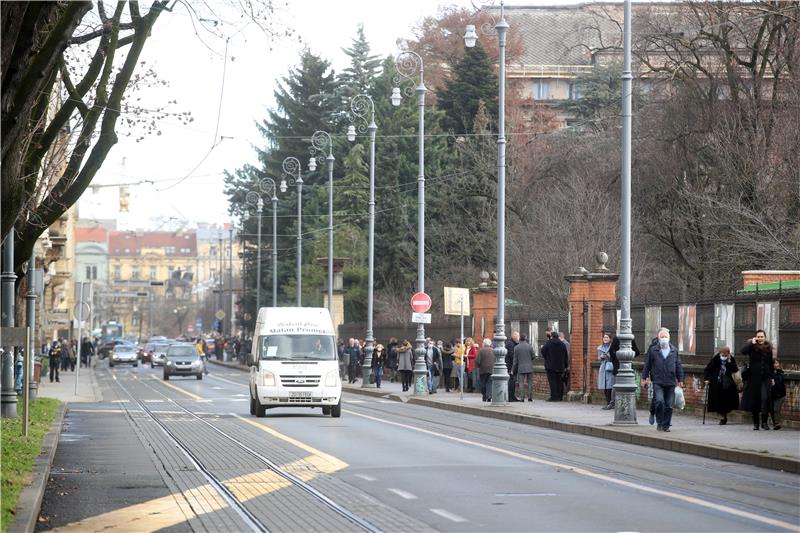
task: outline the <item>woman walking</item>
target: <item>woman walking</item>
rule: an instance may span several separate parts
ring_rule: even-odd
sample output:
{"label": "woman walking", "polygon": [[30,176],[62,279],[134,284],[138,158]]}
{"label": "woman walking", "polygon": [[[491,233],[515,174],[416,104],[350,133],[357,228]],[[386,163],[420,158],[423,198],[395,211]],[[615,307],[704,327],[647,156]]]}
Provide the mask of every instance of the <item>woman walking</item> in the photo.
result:
{"label": "woman walking", "polygon": [[754,429],[759,431],[759,418],[760,420],[760,429],[769,430],[768,417],[772,408],[771,401],[771,388],[774,383],[774,376],[772,346],[766,338],[765,330],[758,329],[753,338],[749,340],[741,350],[742,354],[748,357],[748,365],[742,373],[742,377],[745,382],[741,405],[742,410],[751,411]]}
{"label": "woman walking", "polygon": [[615,408],[614,400],[612,394],[615,381],[614,368],[610,353],[611,343],[611,338],[608,333],[604,333],[602,339],[602,344],[597,347],[597,354],[598,358],[601,362],[598,377],[598,388],[604,391],[606,406],[601,409],[608,410]]}
{"label": "woman walking", "polygon": [[470,336],[466,341],[464,356],[466,360],[465,364],[467,368],[466,381],[468,388],[467,392],[474,392],[476,388],[478,388],[477,382],[478,374],[475,372],[476,368],[475,359],[478,353],[478,350],[474,343],[473,339]]}
{"label": "woman walking", "polygon": [[372,355],[372,367],[376,385],[377,388],[381,388],[381,384],[384,371],[384,367],[386,363],[386,352],[384,346],[379,343],[375,348]]}
{"label": "woman walking", "polygon": [[402,381],[402,391],[408,391],[412,381],[412,374],[414,363],[412,345],[407,339],[397,348],[398,358],[398,371],[400,372]]}
{"label": "woman walking", "polygon": [[708,387],[707,406],[707,411],[719,413],[722,417],[719,424],[723,425],[727,424],[727,414],[739,408],[739,398],[736,383],[732,375],[738,371],[738,367],[727,346],[723,346],[712,358],[706,367],[704,373],[704,384]]}

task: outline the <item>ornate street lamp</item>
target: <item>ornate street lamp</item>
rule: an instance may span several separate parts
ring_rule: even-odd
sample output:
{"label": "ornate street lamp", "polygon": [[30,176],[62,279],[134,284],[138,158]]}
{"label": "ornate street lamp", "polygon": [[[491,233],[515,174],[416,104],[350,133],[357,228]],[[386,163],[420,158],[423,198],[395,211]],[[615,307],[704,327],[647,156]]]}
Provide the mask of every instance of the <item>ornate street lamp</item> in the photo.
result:
{"label": "ornate street lamp", "polygon": [[375,111],[374,101],[369,95],[361,94],[354,97],[351,101],[351,119],[353,123],[348,127],[347,136],[348,141],[355,142],[356,134],[356,121],[362,134],[365,128],[370,134],[369,189],[368,263],[368,290],[367,327],[365,339],[365,355],[362,367],[362,388],[370,387],[370,381],[372,358],[374,347],[373,314],[374,272],[374,243],[375,209],[375,138],[377,127],[374,119]]}
{"label": "ornate street lamp", "polygon": [[283,194],[287,189],[287,175],[288,177],[288,186],[296,184],[297,188],[297,255],[296,262],[297,306],[302,307],[302,185],[303,185],[301,164],[298,159],[290,156],[283,160],[282,165],[284,175],[280,185],[280,189]]}
{"label": "ornate street lamp", "polygon": [[[424,82],[424,64],[421,56],[415,52],[406,50],[400,53],[396,59],[396,65],[397,75],[394,81],[398,84],[404,79],[417,84],[415,91],[409,86],[405,86],[405,93],[409,96],[416,92],[418,100],[419,123],[418,130],[418,264],[418,292],[424,293],[424,236],[425,192],[424,161],[424,105],[426,89]],[[426,381],[427,371],[425,360],[425,335],[424,324],[420,323],[417,328],[416,346],[415,350],[416,360],[414,370],[414,395],[423,395],[427,390]],[[391,98],[392,106],[399,106],[402,99],[400,86],[393,88]],[[419,80],[414,80],[417,73]]]}
{"label": "ornate street lamp", "polygon": [[271,194],[273,217],[272,273],[272,306],[277,308],[277,203],[278,199],[276,195],[277,190],[275,182],[272,178],[266,177],[261,180],[258,185],[258,191],[254,190],[248,192],[246,196],[247,203],[255,206],[258,214],[257,231],[257,262],[256,285],[256,314],[260,308],[261,282],[261,239],[262,215],[264,203],[261,194]]}
{"label": "ornate street lamp", "polygon": [[[504,319],[505,297],[505,183],[506,151],[505,124],[505,59],[506,37],[509,26],[504,17],[503,0],[500,1],[500,18],[494,27],[498,37],[499,47],[499,62],[498,137],[497,141],[498,153],[498,159],[497,163],[498,173],[497,189],[498,193],[497,218],[497,273],[498,277],[496,321],[494,335],[494,345],[495,363],[492,376],[492,406],[503,406],[508,404],[508,385],[509,375],[505,360],[506,351],[505,344],[506,340]],[[465,45],[472,48],[478,40],[474,25],[468,25],[464,37]],[[487,24],[483,31],[491,31]]]}
{"label": "ornate street lamp", "polygon": [[[328,282],[327,291],[329,312],[332,318],[334,317],[333,302],[333,164],[335,159],[332,153],[332,139],[329,133],[322,131],[315,131],[311,138],[311,143],[312,153],[318,153],[324,155],[327,148],[328,154],[326,158],[328,165],[329,189],[328,243]],[[308,167],[311,172],[315,171],[317,167],[316,159],[313,155],[309,160]]]}

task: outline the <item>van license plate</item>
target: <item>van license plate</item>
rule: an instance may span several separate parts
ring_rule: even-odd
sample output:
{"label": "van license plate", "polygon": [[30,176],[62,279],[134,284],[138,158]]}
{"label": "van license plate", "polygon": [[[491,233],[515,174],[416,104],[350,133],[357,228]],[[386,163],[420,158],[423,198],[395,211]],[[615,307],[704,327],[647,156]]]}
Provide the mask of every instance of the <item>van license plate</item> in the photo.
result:
{"label": "van license plate", "polygon": [[311,397],[311,391],[292,391],[294,392],[290,392],[290,397],[303,398],[307,398]]}

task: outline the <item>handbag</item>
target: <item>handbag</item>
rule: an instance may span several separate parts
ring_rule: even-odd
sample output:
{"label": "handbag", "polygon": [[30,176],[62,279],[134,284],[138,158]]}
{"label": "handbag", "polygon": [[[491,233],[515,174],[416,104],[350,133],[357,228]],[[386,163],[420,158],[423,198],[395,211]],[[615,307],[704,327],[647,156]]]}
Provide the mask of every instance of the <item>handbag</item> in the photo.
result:
{"label": "handbag", "polygon": [[684,392],[681,386],[676,386],[674,392],[674,406],[678,409],[683,410],[686,404]]}
{"label": "handbag", "polygon": [[741,371],[738,371],[730,375],[735,384],[737,392],[742,392],[744,387],[744,385]]}

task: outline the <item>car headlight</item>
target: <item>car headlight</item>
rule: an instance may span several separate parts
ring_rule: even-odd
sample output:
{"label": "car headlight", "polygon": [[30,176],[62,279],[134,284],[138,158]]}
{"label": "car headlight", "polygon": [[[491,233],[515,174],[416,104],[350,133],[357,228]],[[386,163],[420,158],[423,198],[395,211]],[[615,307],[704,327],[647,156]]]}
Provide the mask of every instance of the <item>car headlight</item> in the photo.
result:
{"label": "car headlight", "polygon": [[167,361],[167,366],[172,366],[174,365],[173,361]]}
{"label": "car headlight", "polygon": [[260,386],[276,386],[275,374],[267,370],[259,372],[257,379],[257,384]]}
{"label": "car headlight", "polygon": [[330,387],[334,387],[338,384],[339,375],[337,370],[333,370],[328,372],[326,376],[325,382],[325,386]]}

